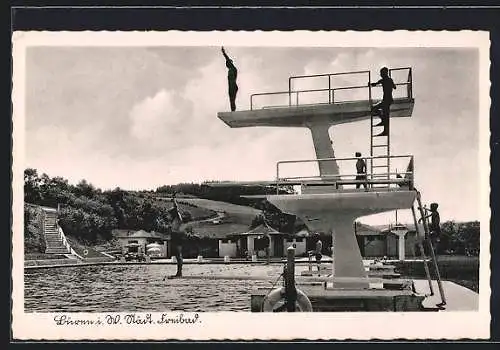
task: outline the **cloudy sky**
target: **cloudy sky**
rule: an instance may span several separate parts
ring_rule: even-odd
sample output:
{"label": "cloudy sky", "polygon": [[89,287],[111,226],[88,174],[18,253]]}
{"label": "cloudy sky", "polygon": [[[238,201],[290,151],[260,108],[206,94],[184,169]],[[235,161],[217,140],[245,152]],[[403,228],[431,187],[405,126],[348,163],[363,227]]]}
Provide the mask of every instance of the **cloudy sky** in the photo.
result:
{"label": "cloudy sky", "polygon": [[[219,47],[29,47],[26,54],[26,82],[25,151],[26,167],[33,167],[52,176],[62,176],[75,183],[84,178],[100,188],[153,189],[164,184],[209,180],[270,180],[275,177],[275,161],[287,159],[306,159],[315,157],[308,129],[249,128],[231,129],[217,118],[217,112],[229,110],[226,68]],[[411,154],[415,156],[416,182],[425,200],[440,202],[442,219],[470,220],[479,218],[478,122],[479,56],[477,50],[464,48],[386,48],[320,48],[226,47],[239,70],[237,109],[248,109],[250,93],[287,90],[289,75],[368,70],[377,75],[380,66],[413,68],[415,106],[413,117],[391,121],[391,149],[393,154]],[[367,121],[331,127],[330,131],[337,157],[351,157],[356,150],[369,155],[369,125]]]}

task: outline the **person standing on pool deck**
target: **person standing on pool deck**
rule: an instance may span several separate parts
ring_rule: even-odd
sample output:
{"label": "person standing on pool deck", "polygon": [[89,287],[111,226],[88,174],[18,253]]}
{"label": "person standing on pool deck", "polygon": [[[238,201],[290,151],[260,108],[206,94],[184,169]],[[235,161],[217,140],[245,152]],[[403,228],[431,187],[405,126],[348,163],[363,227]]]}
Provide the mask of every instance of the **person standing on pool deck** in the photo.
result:
{"label": "person standing on pool deck", "polygon": [[323,245],[321,240],[319,234],[317,234],[317,239],[315,249],[315,255],[318,271],[318,276],[320,273],[320,265],[322,257],[322,249]]}
{"label": "person standing on pool deck", "polygon": [[180,226],[182,222],[182,218],[178,208],[177,203],[175,199],[175,193],[172,197],[173,208],[168,211],[171,221],[171,242],[174,252],[176,258],[177,268],[177,273],[171,278],[178,277],[182,277],[182,268],[183,264],[182,251],[182,234],[180,231]]}
{"label": "person standing on pool deck", "polygon": [[226,53],[224,48],[223,46],[221,50],[225,58],[226,62],[226,66],[228,69],[228,90],[231,108],[231,112],[236,110],[236,106],[235,101],[238,90],[238,87],[236,82],[237,78],[237,69],[234,65],[233,62]]}
{"label": "person standing on pool deck", "polygon": [[371,86],[374,87],[381,84],[383,89],[383,98],[381,102],[373,107],[371,111],[372,115],[377,115],[381,117],[381,122],[374,126],[384,126],[384,130],[376,136],[387,136],[389,132],[389,128],[390,106],[393,102],[392,90],[396,89],[396,86],[393,81],[389,76],[389,71],[387,67],[383,67],[380,72],[381,79],[375,83],[371,83]]}

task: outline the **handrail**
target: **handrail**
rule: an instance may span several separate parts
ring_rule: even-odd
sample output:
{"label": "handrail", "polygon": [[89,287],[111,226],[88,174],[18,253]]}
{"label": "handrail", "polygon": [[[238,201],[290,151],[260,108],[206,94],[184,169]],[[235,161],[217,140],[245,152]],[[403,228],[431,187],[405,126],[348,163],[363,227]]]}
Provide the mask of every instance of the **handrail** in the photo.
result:
{"label": "handrail", "polygon": [[[325,104],[336,104],[334,97],[335,95],[335,91],[350,90],[367,88],[365,89],[372,89],[367,86],[361,85],[351,86],[335,88],[311,89],[298,90],[284,91],[263,93],[259,93],[251,94],[250,99],[250,106],[253,111],[253,103],[254,97],[262,96],[283,95],[287,94],[291,96],[293,94],[298,95],[300,93],[323,92],[330,91],[333,93],[329,95],[329,102],[315,103],[310,105]],[[398,83],[394,85],[398,86],[409,85],[412,83],[406,82],[402,83]],[[268,106],[263,108],[275,108],[280,106]],[[344,101],[337,101],[337,103],[342,102],[346,102]],[[288,105],[283,105],[280,107],[285,107]],[[292,105],[290,104],[287,106],[289,107]],[[297,102],[295,105],[299,105]]]}
{"label": "handrail", "polygon": [[61,227],[57,224],[57,228],[58,230],[59,236],[61,239],[63,244],[66,248],[68,250],[68,254],[71,250],[71,248],[69,242],[67,240]]}
{"label": "handrail", "polygon": [[[279,178],[280,181],[293,180],[298,180],[305,179],[303,180],[312,179],[330,179],[328,178],[336,179],[344,177],[355,177],[361,175],[366,175],[370,176],[374,174],[367,173],[354,173],[352,174],[327,175],[305,176],[301,176],[285,177]],[[411,175],[414,173],[412,172],[389,172],[387,173],[382,174],[385,175],[395,175],[395,176],[399,175],[403,176],[404,175]]]}
{"label": "handrail", "polygon": [[[356,173],[324,175],[301,176],[281,177],[280,174],[280,166],[284,164],[317,163],[331,161],[352,161],[361,159],[357,157],[331,158],[310,159],[294,160],[288,160],[278,161],[276,164],[276,181],[277,191],[280,182],[292,181],[299,182],[314,181],[314,179],[325,181],[331,180],[337,183],[375,183],[379,184],[381,180],[377,178],[380,174],[387,178],[387,184],[395,184],[407,181],[409,182],[411,187],[414,180],[414,171],[413,155],[392,155],[388,156],[384,155],[382,156],[370,156],[360,158],[367,162],[369,159],[373,164],[373,160],[380,159],[400,159],[407,158],[412,165],[413,163],[413,168],[402,172],[391,172],[389,168],[387,172],[381,173],[374,173],[372,168],[370,172],[360,173]],[[361,180],[345,179],[355,177],[360,175],[366,175],[365,179]],[[398,175],[405,177],[397,178]],[[396,178],[392,177],[390,176],[396,176]]]}
{"label": "handrail", "polygon": [[[335,91],[349,90],[367,88],[368,90],[368,99],[370,102],[372,98],[371,87],[371,72],[368,70],[364,70],[360,71],[344,72],[292,76],[288,80],[288,91],[284,91],[263,93],[255,93],[250,96],[250,109],[253,110],[254,106],[254,97],[261,96],[283,95],[288,94],[288,107],[295,105],[299,106],[299,93],[324,92],[328,91],[328,102],[322,103],[320,104],[335,104]],[[358,85],[332,88],[331,77],[347,75],[358,75],[361,74],[367,74],[368,85]],[[324,77],[328,78],[328,88],[316,89],[310,89],[296,90],[292,89],[292,80],[311,78],[319,78]],[[407,99],[412,99],[412,67],[398,67],[396,68],[389,69],[389,72],[408,70],[408,74],[406,82],[399,82],[394,85],[399,86],[407,86]],[[296,99],[295,103],[292,103],[292,95],[296,94]],[[286,105],[282,105],[281,107],[286,107]]]}
{"label": "handrail", "polygon": [[39,221],[41,237],[43,237],[44,249],[44,253],[46,252],[47,248],[47,237],[45,233],[45,222],[46,212],[42,209],[41,208],[41,213]]}
{"label": "handrail", "polygon": [[303,75],[292,76],[288,78],[290,79],[297,79],[315,77],[330,76],[349,75],[368,73],[371,71],[367,70],[362,70],[360,71],[338,72],[336,73],[323,73],[319,74]]}
{"label": "handrail", "polygon": [[[58,203],[57,202],[57,207],[56,211],[57,215],[55,222],[55,225],[58,231],[59,236],[63,244],[66,248],[70,254],[71,254],[75,253],[69,242],[66,237],[62,228],[59,224],[59,216],[61,211],[64,204]],[[78,256],[80,255],[75,254]]]}
{"label": "handrail", "polygon": [[[279,168],[281,164],[305,163],[312,163],[330,161],[350,161],[360,159],[356,157],[348,157],[346,158],[324,158],[316,159],[294,160],[288,160],[278,161],[276,165],[276,178],[279,179]],[[413,155],[394,155],[389,156],[373,156],[361,157],[365,160],[382,159],[393,158],[391,159],[402,158],[410,158],[411,162],[414,159]]]}
{"label": "handrail", "polygon": [[[296,163],[312,162],[325,161],[335,161],[356,160],[360,158],[356,157],[352,157],[338,158],[332,157],[334,158],[326,158],[312,159],[290,160],[286,160],[278,161],[277,164]],[[368,159],[391,158],[411,158],[415,156],[411,155],[407,154],[409,155],[405,155],[377,156],[370,156],[360,157],[363,159]]]}

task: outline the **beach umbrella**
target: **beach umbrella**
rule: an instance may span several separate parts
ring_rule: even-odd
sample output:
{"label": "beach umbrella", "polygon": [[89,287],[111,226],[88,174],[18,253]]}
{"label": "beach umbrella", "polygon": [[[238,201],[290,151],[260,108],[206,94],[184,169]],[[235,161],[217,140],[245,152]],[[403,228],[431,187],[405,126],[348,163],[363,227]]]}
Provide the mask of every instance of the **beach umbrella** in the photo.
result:
{"label": "beach umbrella", "polygon": [[125,246],[127,247],[138,247],[141,245],[137,243],[130,243]]}
{"label": "beach umbrella", "polygon": [[159,247],[161,247],[161,245],[157,243],[151,243],[147,245],[146,244],[146,248]]}

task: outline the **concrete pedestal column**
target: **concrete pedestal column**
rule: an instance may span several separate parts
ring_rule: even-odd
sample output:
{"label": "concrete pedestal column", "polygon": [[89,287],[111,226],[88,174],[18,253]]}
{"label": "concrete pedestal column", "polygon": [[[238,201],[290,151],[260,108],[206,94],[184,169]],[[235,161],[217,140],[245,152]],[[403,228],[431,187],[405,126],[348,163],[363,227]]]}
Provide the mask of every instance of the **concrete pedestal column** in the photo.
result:
{"label": "concrete pedestal column", "polygon": [[398,256],[399,260],[405,260],[405,236],[407,232],[408,231],[396,231],[398,232],[394,232],[398,237]]}
{"label": "concrete pedestal column", "polygon": [[[330,124],[314,123],[308,125],[309,130],[310,129],[314,145],[316,155],[317,159],[331,158],[335,157],[331,139],[328,132]],[[338,175],[340,170],[336,161],[325,161],[323,162],[318,162],[319,166],[320,175]]]}
{"label": "concrete pedestal column", "polygon": [[253,237],[247,236],[247,247],[248,253],[250,256],[254,254],[254,241]]}
{"label": "concrete pedestal column", "polygon": [[332,233],[333,249],[333,287],[338,288],[368,288],[368,282],[361,255],[354,230],[354,221],[360,217],[401,208],[410,208],[415,198],[415,191],[396,191],[394,192],[359,192],[289,195],[282,195],[268,196],[268,200],[278,208],[284,212],[295,215],[301,218],[312,232]]}

